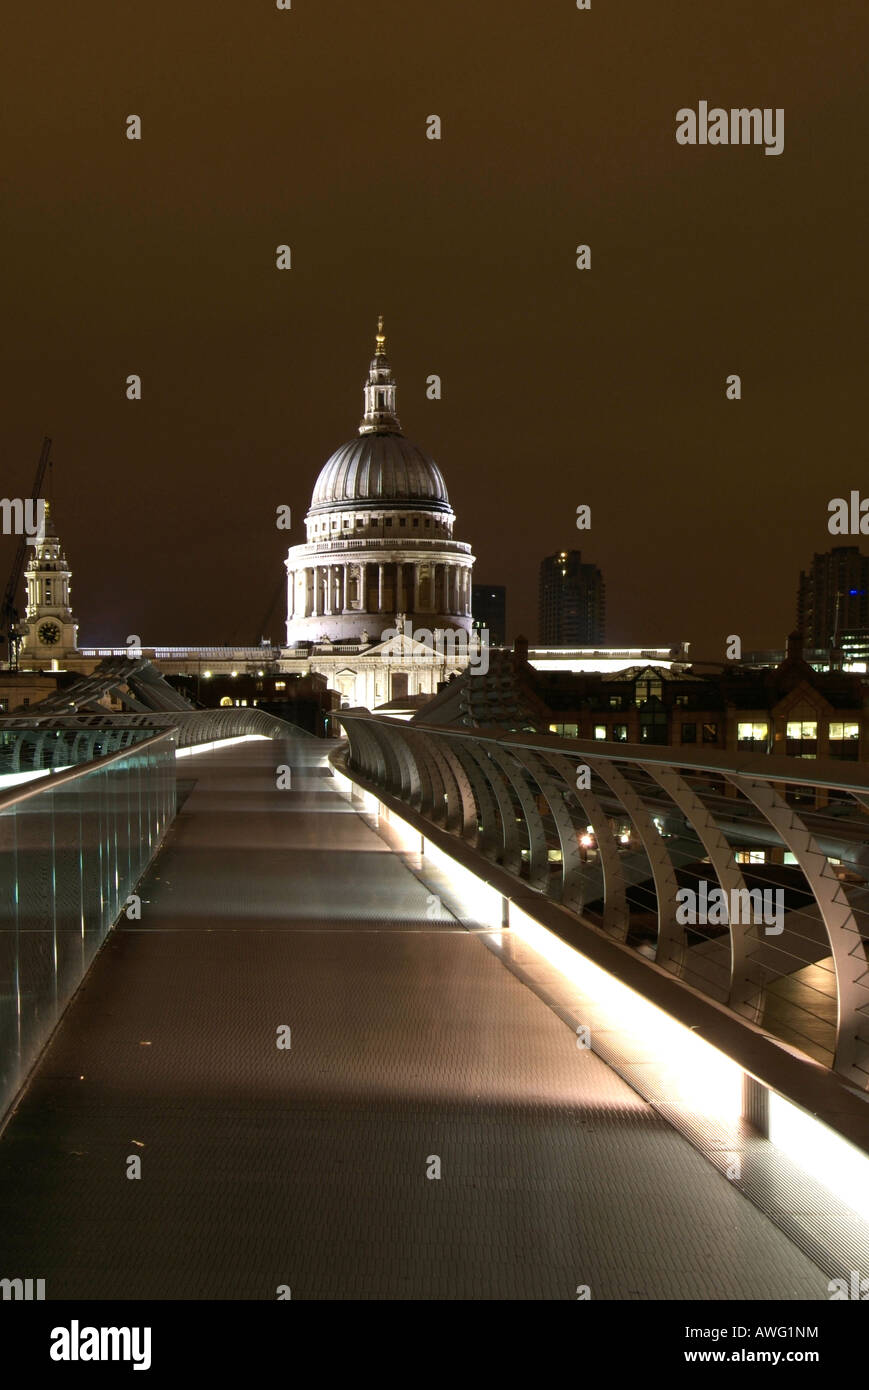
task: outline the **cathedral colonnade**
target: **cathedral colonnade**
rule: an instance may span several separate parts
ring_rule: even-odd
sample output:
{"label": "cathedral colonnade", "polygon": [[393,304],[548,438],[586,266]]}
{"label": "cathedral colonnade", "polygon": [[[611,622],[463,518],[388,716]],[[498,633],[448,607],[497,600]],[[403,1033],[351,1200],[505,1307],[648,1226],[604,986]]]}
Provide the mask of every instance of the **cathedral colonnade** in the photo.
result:
{"label": "cathedral colonnade", "polygon": [[389,559],[360,561],[329,558],[288,570],[288,617],[298,619],[356,614],[392,616],[399,612],[414,617],[428,614],[466,618],[471,615],[471,564],[445,560],[414,561]]}

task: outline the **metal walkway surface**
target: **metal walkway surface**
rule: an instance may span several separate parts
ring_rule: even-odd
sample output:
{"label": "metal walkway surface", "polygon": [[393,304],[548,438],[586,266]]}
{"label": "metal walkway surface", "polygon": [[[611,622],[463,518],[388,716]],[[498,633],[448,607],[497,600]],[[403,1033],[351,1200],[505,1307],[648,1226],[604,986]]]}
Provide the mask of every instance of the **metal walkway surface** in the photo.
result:
{"label": "metal walkway surface", "polygon": [[[143,916],[114,930],[69,1008],[0,1143],[0,1275],[45,1278],[47,1299],[266,1299],[288,1285],[293,1299],[576,1299],[578,1286],[588,1286],[592,1299],[826,1299],[828,1278],[594,1053],[578,1050],[571,1030],[485,946],[454,920],[428,921],[426,888],[334,789],[321,741],[241,744],[188,760],[178,775],[196,780],[141,891]],[[277,790],[275,768],[292,767],[292,789]],[[129,1155],[141,1157],[141,1179],[127,1178]],[[289,1050],[276,1047],[280,1026],[291,1029]],[[433,1155],[440,1159],[441,1178],[427,1178]]]}

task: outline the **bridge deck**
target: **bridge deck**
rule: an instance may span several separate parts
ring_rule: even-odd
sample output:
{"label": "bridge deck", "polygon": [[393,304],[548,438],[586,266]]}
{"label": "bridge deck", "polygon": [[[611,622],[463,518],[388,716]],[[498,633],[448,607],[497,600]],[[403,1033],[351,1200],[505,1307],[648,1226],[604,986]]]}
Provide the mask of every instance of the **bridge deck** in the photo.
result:
{"label": "bridge deck", "polygon": [[[0,1275],[45,1277],[48,1298],[274,1299],[279,1285],[290,1285],[293,1298],[575,1298],[578,1285],[589,1285],[592,1298],[825,1299],[827,1278],[596,1056],[577,1049],[570,1029],[475,936],[452,921],[428,921],[426,889],[333,789],[320,742],[250,743],[189,759],[179,775],[197,780],[142,891],[142,919],[115,930],[67,1013],[0,1145]],[[282,760],[293,767],[293,790],[276,790],[274,768]],[[125,1177],[130,1154],[142,1157],[141,1181]],[[291,1050],[275,1046],[279,1024],[291,1027]],[[442,1177],[425,1177],[430,1155],[440,1156]]]}

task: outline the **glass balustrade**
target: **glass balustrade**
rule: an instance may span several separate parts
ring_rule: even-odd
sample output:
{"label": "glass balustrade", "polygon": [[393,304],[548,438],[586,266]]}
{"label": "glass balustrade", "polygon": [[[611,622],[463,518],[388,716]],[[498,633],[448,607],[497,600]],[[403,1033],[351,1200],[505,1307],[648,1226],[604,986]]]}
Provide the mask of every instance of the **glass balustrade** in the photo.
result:
{"label": "glass balustrade", "polygon": [[5,1112],[48,1039],[61,1014],[155,854],[175,813],[175,734],[169,731],[143,740],[112,756],[0,792],[0,1116]]}

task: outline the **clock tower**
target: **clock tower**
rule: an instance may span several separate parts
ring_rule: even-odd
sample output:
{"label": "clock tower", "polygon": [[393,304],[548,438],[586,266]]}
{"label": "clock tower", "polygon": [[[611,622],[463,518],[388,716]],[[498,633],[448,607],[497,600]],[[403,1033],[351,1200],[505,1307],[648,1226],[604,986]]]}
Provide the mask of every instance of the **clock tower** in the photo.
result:
{"label": "clock tower", "polygon": [[70,605],[70,570],[50,512],[50,505],[46,501],[44,536],[36,539],[33,552],[25,571],[27,597],[25,621],[19,625],[19,664],[45,664],[53,659],[76,655],[78,625],[74,619]]}

